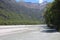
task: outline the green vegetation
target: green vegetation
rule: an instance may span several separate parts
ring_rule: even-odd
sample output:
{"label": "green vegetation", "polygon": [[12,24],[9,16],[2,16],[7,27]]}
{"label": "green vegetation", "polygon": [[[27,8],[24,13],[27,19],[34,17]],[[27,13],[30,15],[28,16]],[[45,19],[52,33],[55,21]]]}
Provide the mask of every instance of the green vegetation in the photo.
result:
{"label": "green vegetation", "polygon": [[55,0],[53,3],[49,4],[49,5],[45,14],[46,24],[47,22],[48,27],[53,28],[54,28],[59,31],[60,29],[60,0]]}
{"label": "green vegetation", "polygon": [[[15,2],[7,0],[6,1],[4,0],[0,0],[0,25],[14,25],[27,24],[43,24],[45,22],[41,20],[44,18],[42,18],[42,14],[44,11],[44,9],[41,10],[39,9],[28,8],[23,6],[19,4],[14,1]],[[42,12],[42,10],[43,10],[43,11]]]}

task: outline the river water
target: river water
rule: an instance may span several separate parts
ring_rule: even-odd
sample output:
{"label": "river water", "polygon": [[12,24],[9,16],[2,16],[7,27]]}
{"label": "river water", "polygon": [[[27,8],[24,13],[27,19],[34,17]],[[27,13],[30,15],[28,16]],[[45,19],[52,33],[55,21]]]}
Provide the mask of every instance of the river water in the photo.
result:
{"label": "river water", "polygon": [[[4,35],[0,36],[0,40],[60,40],[60,33],[58,32],[54,29],[48,29],[46,25],[24,25],[26,26],[22,28],[26,28],[26,31],[22,32],[21,31],[21,30],[16,30],[15,33]],[[21,27],[17,25],[17,26],[18,27],[13,27],[13,29],[16,28],[15,29],[23,27],[21,25]],[[9,31],[9,27],[8,27],[4,29],[8,29]],[[12,27],[11,25],[10,29],[12,29]],[[3,29],[3,28],[2,27],[2,29]],[[24,30],[22,30],[22,31],[23,31]]]}

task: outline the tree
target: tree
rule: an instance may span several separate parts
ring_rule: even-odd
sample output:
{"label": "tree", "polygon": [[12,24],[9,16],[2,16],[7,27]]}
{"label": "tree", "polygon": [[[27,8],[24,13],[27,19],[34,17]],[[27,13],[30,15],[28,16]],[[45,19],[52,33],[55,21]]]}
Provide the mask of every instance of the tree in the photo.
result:
{"label": "tree", "polygon": [[60,28],[60,0],[55,0],[52,4],[51,3],[49,7],[48,5],[48,7],[45,14],[46,24],[47,22],[48,27],[52,28],[56,28],[56,30],[59,30]]}

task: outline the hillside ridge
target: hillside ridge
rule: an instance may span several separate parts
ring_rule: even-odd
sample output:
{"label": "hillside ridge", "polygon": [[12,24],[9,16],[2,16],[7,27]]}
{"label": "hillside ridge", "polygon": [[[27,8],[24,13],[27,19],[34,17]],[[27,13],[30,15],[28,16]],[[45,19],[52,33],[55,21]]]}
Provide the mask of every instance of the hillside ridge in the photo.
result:
{"label": "hillside ridge", "polygon": [[[16,1],[12,0],[0,0],[0,24],[3,25],[8,25],[13,24],[11,25],[16,24],[38,24],[43,23],[42,18],[43,20],[43,13],[46,6],[46,4],[43,5],[43,7],[41,7],[40,6],[40,4],[36,4],[32,3],[24,2],[24,4],[19,2],[18,4]],[[41,8],[42,9],[37,8],[39,7]],[[38,5],[38,7],[35,6]]]}

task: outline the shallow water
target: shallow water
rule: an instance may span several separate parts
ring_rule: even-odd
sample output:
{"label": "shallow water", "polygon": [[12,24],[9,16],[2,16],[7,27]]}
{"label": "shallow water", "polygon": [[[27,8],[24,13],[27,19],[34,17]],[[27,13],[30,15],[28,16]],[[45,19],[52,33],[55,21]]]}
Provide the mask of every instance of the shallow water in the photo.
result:
{"label": "shallow water", "polygon": [[[0,40],[60,40],[60,33],[55,31],[55,30],[52,32],[50,32],[48,31],[53,29],[47,29],[46,25],[26,25],[25,28],[29,28],[24,32],[20,32],[20,30],[18,33],[18,29],[16,33],[14,33],[7,35],[0,36]],[[14,26],[14,28],[15,28],[15,27]],[[18,28],[19,28],[19,27],[18,26]]]}

